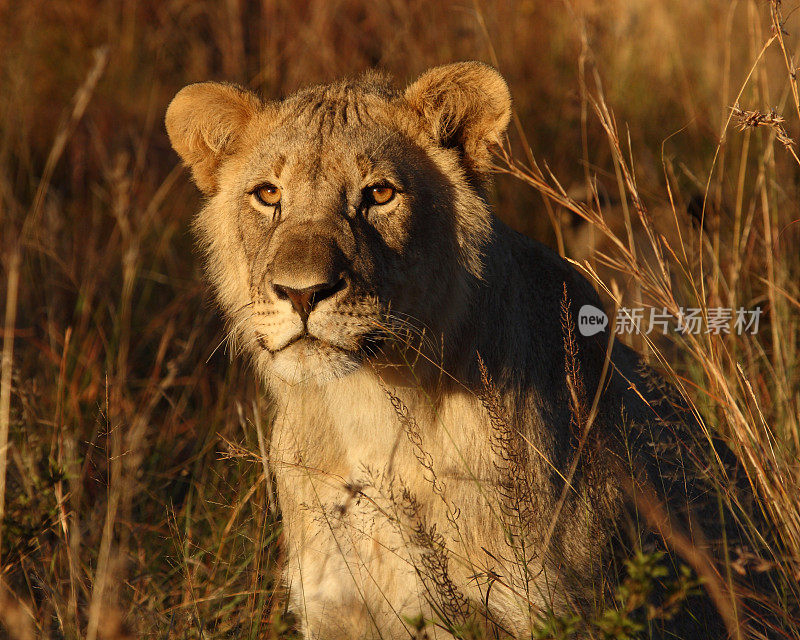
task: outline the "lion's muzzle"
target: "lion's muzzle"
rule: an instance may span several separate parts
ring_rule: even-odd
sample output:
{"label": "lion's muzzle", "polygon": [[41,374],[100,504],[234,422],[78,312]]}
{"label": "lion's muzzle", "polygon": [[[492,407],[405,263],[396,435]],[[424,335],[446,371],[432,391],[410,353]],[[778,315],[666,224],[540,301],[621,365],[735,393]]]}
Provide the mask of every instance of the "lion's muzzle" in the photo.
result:
{"label": "lion's muzzle", "polygon": [[306,225],[301,225],[280,235],[266,275],[269,282],[265,283],[279,300],[288,300],[305,325],[312,310],[320,303],[347,289],[350,282],[345,257],[331,234],[321,232]]}
{"label": "lion's muzzle", "polygon": [[312,310],[316,304],[336,294],[347,286],[346,276],[342,274],[337,280],[320,283],[299,289],[292,288],[286,285],[273,282],[272,287],[279,299],[289,299],[294,309],[298,313],[305,325]]}

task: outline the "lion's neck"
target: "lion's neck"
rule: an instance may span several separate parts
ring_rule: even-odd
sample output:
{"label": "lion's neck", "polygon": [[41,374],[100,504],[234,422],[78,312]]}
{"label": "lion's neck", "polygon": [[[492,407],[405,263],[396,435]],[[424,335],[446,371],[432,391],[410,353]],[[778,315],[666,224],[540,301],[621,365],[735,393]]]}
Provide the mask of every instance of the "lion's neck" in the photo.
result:
{"label": "lion's neck", "polygon": [[453,458],[452,453],[468,449],[476,440],[475,434],[466,432],[468,425],[479,425],[480,401],[464,388],[444,390],[415,384],[405,384],[401,378],[389,379],[373,368],[366,367],[346,377],[318,385],[273,385],[273,394],[278,408],[273,439],[273,457],[280,459],[299,455],[301,464],[321,469],[344,482],[356,479],[368,469],[381,473],[402,471],[405,466],[418,464],[413,456],[411,438],[421,437],[426,449],[440,459]]}

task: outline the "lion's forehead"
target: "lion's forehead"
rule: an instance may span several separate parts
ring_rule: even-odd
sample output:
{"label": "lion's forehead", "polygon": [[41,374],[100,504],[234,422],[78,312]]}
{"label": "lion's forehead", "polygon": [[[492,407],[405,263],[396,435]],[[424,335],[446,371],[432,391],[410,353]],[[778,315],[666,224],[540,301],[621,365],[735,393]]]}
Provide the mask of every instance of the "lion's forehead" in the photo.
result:
{"label": "lion's forehead", "polygon": [[364,125],[350,123],[321,133],[297,120],[289,119],[258,137],[255,144],[250,147],[245,167],[249,178],[254,184],[262,178],[267,182],[271,177],[282,181],[315,183],[329,181],[339,183],[358,183],[370,177],[382,178],[392,181],[402,181],[402,176],[408,173],[404,159],[408,156],[412,142],[400,131],[382,124]]}
{"label": "lion's forehead", "polygon": [[292,96],[282,102],[277,113],[269,111],[252,123],[249,147],[258,146],[264,155],[280,156],[304,154],[318,161],[334,161],[338,158],[352,159],[357,153],[368,157],[390,151],[403,136],[396,104],[383,97],[344,84],[320,87]]}
{"label": "lion's forehead", "polygon": [[284,101],[282,111],[301,126],[321,134],[343,128],[352,127],[369,127],[386,120],[394,110],[393,103],[384,92],[376,91],[374,86],[366,86],[359,83],[343,82],[313,88],[295,95]]}

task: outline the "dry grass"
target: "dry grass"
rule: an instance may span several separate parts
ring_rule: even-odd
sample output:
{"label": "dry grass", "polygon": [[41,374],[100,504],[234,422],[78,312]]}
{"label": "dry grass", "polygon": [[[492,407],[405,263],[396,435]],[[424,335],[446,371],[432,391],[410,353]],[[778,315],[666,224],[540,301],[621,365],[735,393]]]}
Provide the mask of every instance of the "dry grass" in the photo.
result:
{"label": "dry grass", "polygon": [[800,42],[800,16],[791,2],[622,0],[425,2],[182,0],[132,2],[37,0],[16,4],[0,1],[0,306],[5,312],[0,408],[0,638],[289,637],[277,584],[279,520],[270,502],[271,482],[260,457],[239,454],[263,451],[267,409],[250,374],[215,350],[223,334],[200,281],[187,229],[199,199],[171,152],[160,122],[174,91],[191,81],[226,78],[277,97],[301,85],[380,66],[406,81],[431,65],[458,59],[493,60],[510,82],[519,126],[498,164],[497,211],[510,224],[575,258],[615,306],[654,305],[678,316],[682,307],[764,308],[758,335],[710,334],[679,336],[636,344],[678,384],[709,432],[722,435],[743,462],[778,541],[760,561],[732,553],[729,573],[749,562],[765,562],[781,576],[782,609],[796,595],[800,571],[800,238],[797,155],[800,107],[794,62]]}

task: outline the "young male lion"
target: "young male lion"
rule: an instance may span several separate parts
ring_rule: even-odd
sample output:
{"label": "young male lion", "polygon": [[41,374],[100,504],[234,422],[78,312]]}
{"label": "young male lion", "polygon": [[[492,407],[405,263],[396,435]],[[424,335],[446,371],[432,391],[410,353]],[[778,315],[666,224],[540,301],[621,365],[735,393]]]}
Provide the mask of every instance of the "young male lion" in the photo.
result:
{"label": "young male lion", "polygon": [[[668,399],[671,394],[626,346],[609,346],[609,329],[585,338],[577,330],[577,312],[583,305],[602,306],[594,290],[563,258],[510,230],[490,214],[486,193],[492,146],[498,143],[510,118],[510,95],[503,78],[490,67],[470,61],[431,69],[402,92],[378,74],[301,90],[281,101],[263,101],[242,87],[215,83],[190,84],[176,95],[165,116],[169,138],[208,200],[195,222],[209,277],[239,346],[249,353],[277,408],[269,454],[282,514],[290,604],[308,638],[406,638],[415,634],[413,620],[428,620],[431,637],[452,637],[469,622],[489,630],[487,637],[527,637],[549,615],[573,615],[589,621],[614,604],[613,590],[626,540],[651,552],[658,537],[645,535],[645,518],[635,509],[636,495],[670,508],[668,531],[684,530],[699,550],[714,551],[718,531],[689,524],[689,515],[709,488],[698,479],[706,461],[692,429]],[[699,598],[680,603],[685,615],[673,616],[665,590],[655,590],[649,633],[720,638],[722,622]]]}

